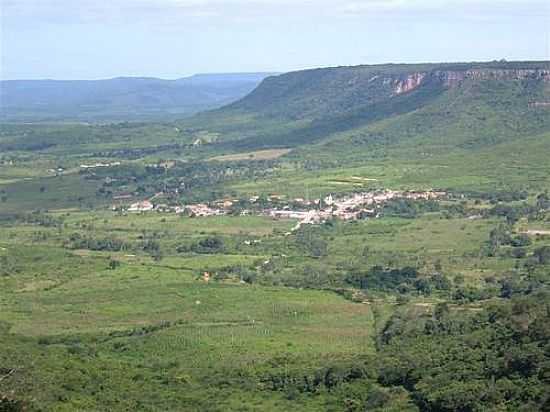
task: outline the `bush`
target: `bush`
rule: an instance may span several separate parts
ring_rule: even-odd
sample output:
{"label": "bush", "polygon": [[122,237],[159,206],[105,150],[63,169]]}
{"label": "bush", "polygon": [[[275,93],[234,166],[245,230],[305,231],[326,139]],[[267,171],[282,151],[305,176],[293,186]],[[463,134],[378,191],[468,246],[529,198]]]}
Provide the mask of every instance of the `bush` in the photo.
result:
{"label": "bush", "polygon": [[514,237],[511,241],[511,245],[515,247],[523,247],[531,245],[531,240],[528,235],[524,234],[518,235],[520,236]]}
{"label": "bush", "polygon": [[116,270],[119,266],[120,268],[120,262],[116,260],[110,258],[109,261],[109,269],[112,270]]}
{"label": "bush", "polygon": [[214,254],[223,252],[225,248],[224,243],[222,238],[216,237],[207,237],[192,246],[192,250],[197,253]]}
{"label": "bush", "polygon": [[21,400],[14,399],[10,397],[4,395],[0,395],[0,411],[3,412],[22,412],[27,410],[27,408],[26,408]]}
{"label": "bush", "polygon": [[510,253],[513,258],[518,259],[524,258],[527,256],[527,252],[525,248],[513,248]]}
{"label": "bush", "polygon": [[402,283],[409,284],[416,280],[418,274],[416,269],[411,267],[407,267],[400,269],[387,269],[380,266],[375,266],[365,273],[358,272],[350,274],[346,279],[346,281],[356,287],[364,289],[396,290]]}
{"label": "bush", "polygon": [[539,264],[543,265],[550,264],[550,246],[544,246],[539,248],[534,251],[534,255],[537,259]]}

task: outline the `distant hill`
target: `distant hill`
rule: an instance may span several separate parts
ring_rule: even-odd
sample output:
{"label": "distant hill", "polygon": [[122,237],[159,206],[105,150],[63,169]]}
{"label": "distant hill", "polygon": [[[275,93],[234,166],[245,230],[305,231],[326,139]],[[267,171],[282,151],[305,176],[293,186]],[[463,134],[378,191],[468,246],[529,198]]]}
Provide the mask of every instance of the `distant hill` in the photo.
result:
{"label": "distant hill", "polygon": [[550,81],[550,62],[491,62],[484,63],[426,64],[397,64],[325,68],[292,72],[266,79],[249,95],[231,105],[227,109],[251,111],[264,115],[292,120],[336,116],[394,99],[398,100],[401,95],[424,91],[429,87],[434,92],[441,92],[471,80],[526,80],[545,79]]}
{"label": "distant hill", "polygon": [[162,120],[180,117],[196,113],[202,110],[211,109],[225,105],[243,97],[255,88],[265,77],[273,73],[232,73],[230,74],[201,74],[175,80],[166,80],[154,78],[139,78],[125,77],[103,80],[82,81],[78,80],[12,80],[0,82],[0,121],[28,122],[45,121],[105,121],[128,120]]}
{"label": "distant hill", "polygon": [[224,141],[239,149],[278,147],[290,147],[321,142],[325,144],[336,141],[346,145],[352,141],[361,144],[399,142],[404,140],[429,139],[438,145],[472,147],[503,141],[513,136],[550,131],[550,62],[511,62],[502,61],[483,63],[421,64],[399,64],[329,68],[300,71],[267,78],[252,92],[244,98],[225,107],[198,116],[191,121],[198,125],[208,124],[208,129],[219,134],[219,141]]}

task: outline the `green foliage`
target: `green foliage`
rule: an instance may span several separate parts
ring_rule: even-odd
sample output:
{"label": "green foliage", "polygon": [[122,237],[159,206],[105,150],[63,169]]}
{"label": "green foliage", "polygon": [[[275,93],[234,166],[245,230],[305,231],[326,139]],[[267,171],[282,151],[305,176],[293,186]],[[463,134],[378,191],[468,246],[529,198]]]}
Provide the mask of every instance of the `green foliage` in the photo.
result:
{"label": "green foliage", "polygon": [[347,279],[348,282],[353,285],[362,289],[371,289],[396,290],[401,285],[411,283],[417,279],[418,273],[416,269],[411,267],[406,267],[402,269],[386,269],[379,266],[375,266],[365,273],[355,273],[350,275]]}
{"label": "green foliage", "polygon": [[0,411],[3,412],[23,412],[27,410],[24,404],[21,400],[14,399],[7,396],[3,395],[0,394]]}
{"label": "green foliage", "polygon": [[408,199],[399,199],[397,200],[392,200],[384,204],[383,213],[389,216],[397,216],[407,218],[415,218],[418,214],[423,213],[436,212],[440,210],[440,206],[438,202],[434,201],[416,201]]}
{"label": "green foliage", "polygon": [[224,243],[222,238],[218,237],[208,237],[199,241],[199,242],[192,246],[192,250],[198,253],[212,254],[221,253],[224,251]]}
{"label": "green foliage", "polygon": [[95,239],[95,238],[84,237],[79,233],[73,233],[68,239],[65,244],[65,247],[69,249],[87,249],[95,251],[109,251],[118,252],[123,250],[127,250],[129,247],[127,243],[121,240],[112,238]]}
{"label": "green foliage", "polygon": [[296,237],[296,241],[299,247],[306,251],[310,256],[318,258],[327,255],[328,251],[328,246],[327,242],[320,237],[318,231],[314,228],[302,226],[298,232]]}
{"label": "green foliage", "polygon": [[535,257],[538,259],[539,264],[544,265],[550,264],[550,246],[542,246],[544,247],[537,248],[534,252]]}
{"label": "green foliage", "polygon": [[402,385],[408,389],[420,407],[426,411],[483,410],[502,407],[506,410],[517,410],[527,404],[531,410],[544,410],[550,383],[544,378],[547,364],[549,360],[546,348],[548,341],[547,331],[548,317],[548,294],[540,293],[532,296],[519,298],[490,307],[478,314],[461,314],[437,308],[433,316],[411,327],[410,322],[398,324],[391,336],[384,339],[381,354],[380,382],[386,385]]}

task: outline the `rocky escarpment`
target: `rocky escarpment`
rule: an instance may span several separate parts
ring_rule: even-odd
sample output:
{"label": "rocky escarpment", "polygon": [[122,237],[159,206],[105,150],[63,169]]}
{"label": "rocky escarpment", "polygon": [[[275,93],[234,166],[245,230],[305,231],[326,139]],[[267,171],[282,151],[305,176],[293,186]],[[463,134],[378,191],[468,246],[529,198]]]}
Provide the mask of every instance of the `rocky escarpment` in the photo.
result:
{"label": "rocky escarpment", "polygon": [[429,77],[442,83],[445,87],[450,88],[457,87],[465,81],[470,80],[474,81],[495,80],[540,80],[550,83],[550,70],[546,69],[471,69],[462,71],[450,70],[438,70],[434,71],[429,74],[425,72],[416,72],[393,80],[393,91],[394,95],[398,95],[412,91],[417,88]]}
{"label": "rocky escarpment", "polygon": [[[486,80],[514,80],[533,79],[550,85],[550,62],[507,62],[502,61],[482,63],[452,63],[407,65],[403,64],[393,64],[366,66],[337,67],[297,71],[267,78],[251,93],[241,100],[221,110],[227,112],[252,113],[257,116],[294,121],[326,121],[343,116],[356,116],[363,121],[365,117],[399,112],[423,105],[450,89],[459,87],[463,84]],[[533,101],[545,101],[545,96],[533,96]]]}
{"label": "rocky escarpment", "polygon": [[529,108],[550,108],[550,101],[535,101],[528,104]]}
{"label": "rocky escarpment", "polygon": [[404,79],[398,79],[394,80],[394,94],[398,95],[409,92],[417,88],[421,84],[423,80],[426,76],[426,73],[414,73],[409,75]]}
{"label": "rocky escarpment", "polygon": [[513,70],[501,69],[470,69],[472,70],[460,71],[436,71],[435,75],[439,77],[447,87],[454,87],[467,80],[481,81],[482,80],[528,80],[526,79],[542,80],[550,83],[550,70],[542,69],[517,69]]}

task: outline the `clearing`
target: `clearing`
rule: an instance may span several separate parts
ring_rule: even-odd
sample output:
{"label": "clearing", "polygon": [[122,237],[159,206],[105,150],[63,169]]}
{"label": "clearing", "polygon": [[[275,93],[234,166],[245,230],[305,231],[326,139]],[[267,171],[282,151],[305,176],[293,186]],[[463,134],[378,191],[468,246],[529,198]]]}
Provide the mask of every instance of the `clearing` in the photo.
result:
{"label": "clearing", "polygon": [[208,159],[211,161],[230,161],[253,160],[270,160],[278,158],[291,152],[291,149],[272,149],[270,150],[261,150],[252,152],[232,154],[230,155],[224,155],[215,157]]}

